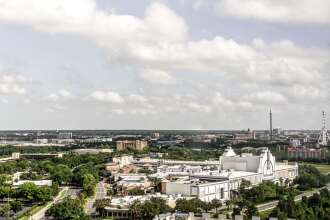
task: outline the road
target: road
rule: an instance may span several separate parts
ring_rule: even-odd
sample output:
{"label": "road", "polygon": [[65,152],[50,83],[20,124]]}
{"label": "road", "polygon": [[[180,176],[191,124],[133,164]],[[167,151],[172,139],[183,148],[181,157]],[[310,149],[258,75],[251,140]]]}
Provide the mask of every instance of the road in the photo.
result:
{"label": "road", "polygon": [[89,198],[85,206],[85,212],[88,214],[93,214],[91,213],[95,212],[95,208],[93,208],[93,206],[96,200],[100,199],[104,199],[107,195],[107,183],[103,182],[105,181],[101,181],[97,183],[94,196],[91,198]]}
{"label": "road", "polygon": [[81,191],[81,188],[74,187],[70,187],[67,192],[67,195],[65,195],[74,199],[78,197]]}
{"label": "road", "polygon": [[[273,209],[278,205],[278,201],[273,201],[271,202],[258,205],[257,206],[259,212],[267,211],[268,210]],[[295,199],[296,202],[301,200],[303,196],[310,197],[315,193],[317,193],[323,188],[320,188],[315,190],[306,192],[296,196]],[[328,188],[330,191],[330,184],[329,184],[324,188]]]}
{"label": "road", "polygon": [[44,218],[47,211],[52,205],[60,201],[67,196],[69,189],[68,187],[65,187],[61,189],[61,190],[58,194],[53,200],[53,201],[48,203],[47,205],[31,216],[30,215],[29,220],[40,220]]}

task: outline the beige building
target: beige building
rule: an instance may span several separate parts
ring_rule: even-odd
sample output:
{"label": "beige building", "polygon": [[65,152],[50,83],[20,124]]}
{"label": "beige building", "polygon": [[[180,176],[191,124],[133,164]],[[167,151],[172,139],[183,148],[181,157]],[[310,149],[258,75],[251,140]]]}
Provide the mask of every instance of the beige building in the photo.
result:
{"label": "beige building", "polygon": [[139,140],[121,140],[116,142],[116,147],[117,151],[122,151],[126,149],[143,150],[146,146],[147,148],[147,141]]}

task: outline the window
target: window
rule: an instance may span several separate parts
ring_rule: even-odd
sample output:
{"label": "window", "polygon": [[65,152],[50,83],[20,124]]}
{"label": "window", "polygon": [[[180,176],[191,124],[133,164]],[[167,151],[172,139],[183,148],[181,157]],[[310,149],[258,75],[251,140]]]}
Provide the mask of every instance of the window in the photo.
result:
{"label": "window", "polygon": [[223,199],[224,197],[224,190],[225,189],[221,188],[220,193],[220,199]]}

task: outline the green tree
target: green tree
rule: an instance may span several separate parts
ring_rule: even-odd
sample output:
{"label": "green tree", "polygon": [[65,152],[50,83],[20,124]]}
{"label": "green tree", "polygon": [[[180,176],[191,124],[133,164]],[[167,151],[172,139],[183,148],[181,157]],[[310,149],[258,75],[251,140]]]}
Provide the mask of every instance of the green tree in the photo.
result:
{"label": "green tree", "polygon": [[165,200],[161,198],[154,197],[142,203],[139,201],[135,201],[130,205],[129,209],[132,214],[132,218],[135,219],[151,220],[156,216],[161,215],[159,214],[170,212],[171,208],[167,205]]}
{"label": "green tree", "polygon": [[212,200],[211,201],[212,210],[213,209],[217,210],[216,211],[217,214],[218,211],[218,207],[219,209],[222,205],[222,202],[218,199],[214,199]]}
{"label": "green tree", "polygon": [[132,218],[135,220],[136,219],[140,219],[142,216],[142,203],[138,200],[136,200],[130,205],[129,209],[131,214],[132,214]]}
{"label": "green tree", "polygon": [[7,218],[9,217],[9,213],[11,209],[11,206],[8,204],[3,205],[0,209],[0,216],[3,217],[7,217]]}
{"label": "green tree", "polygon": [[254,205],[256,204],[250,203],[246,206],[245,212],[244,210],[244,213],[248,219],[251,219],[253,215],[254,216],[258,216],[258,210],[256,206]]}
{"label": "green tree", "polygon": [[10,204],[11,209],[16,213],[17,212],[21,210],[22,210],[22,202],[17,200],[13,201],[11,201]]}
{"label": "green tree", "polygon": [[89,173],[88,173],[83,176],[83,183],[82,188],[83,186],[83,191],[85,192],[87,196],[92,196],[94,194],[96,183],[97,185],[97,181],[93,175]]}
{"label": "green tree", "polygon": [[88,220],[91,218],[85,214],[84,211],[83,207],[80,201],[80,200],[77,199],[65,198],[62,202],[52,205],[50,209],[47,211],[46,215],[52,217],[56,220]]}
{"label": "green tree", "polygon": [[63,165],[54,166],[56,167],[52,168],[48,167],[49,170],[51,170],[51,179],[55,182],[56,182],[61,185],[63,184],[66,185],[70,183],[72,179],[73,174],[72,173],[71,169],[67,166],[62,164]]}
{"label": "green tree", "polygon": [[17,195],[15,195],[19,198],[29,201],[35,201],[36,191],[38,190],[37,186],[33,183],[31,183],[27,182],[19,186],[16,191]]}

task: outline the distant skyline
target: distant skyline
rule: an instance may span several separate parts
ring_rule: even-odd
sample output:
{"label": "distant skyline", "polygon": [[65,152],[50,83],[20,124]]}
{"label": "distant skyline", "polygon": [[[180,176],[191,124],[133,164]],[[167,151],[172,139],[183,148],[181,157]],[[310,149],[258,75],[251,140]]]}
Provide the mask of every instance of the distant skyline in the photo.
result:
{"label": "distant skyline", "polygon": [[143,0],[0,0],[0,130],[31,129],[170,129],[188,130],[205,129],[225,130],[234,129],[269,129],[269,108],[273,114],[273,128],[280,127],[286,129],[322,129],[322,109],[328,114],[326,127],[330,128],[330,0],[165,0],[161,1]]}

